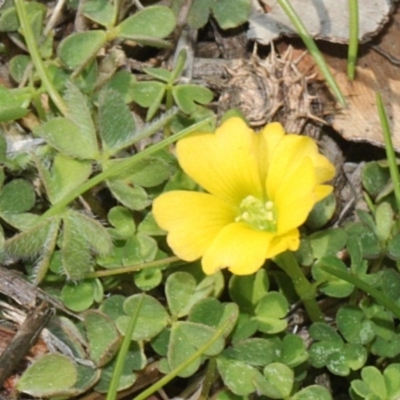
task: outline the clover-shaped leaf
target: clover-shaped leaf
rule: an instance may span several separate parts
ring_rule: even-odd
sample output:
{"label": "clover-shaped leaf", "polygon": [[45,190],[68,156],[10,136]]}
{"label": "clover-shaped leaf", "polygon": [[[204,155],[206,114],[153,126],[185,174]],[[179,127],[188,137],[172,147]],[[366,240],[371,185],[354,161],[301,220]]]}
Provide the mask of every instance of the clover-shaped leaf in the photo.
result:
{"label": "clover-shaped leaf", "polygon": [[[204,324],[213,328],[217,328],[224,324],[229,318],[230,322],[226,327],[223,334],[224,337],[228,336],[234,327],[235,327],[239,312],[238,306],[234,303],[221,303],[216,298],[210,297],[203,298],[202,300],[198,300],[198,295],[191,299],[192,303],[197,296],[197,300],[191,308],[189,314],[189,321]],[[203,290],[202,293],[207,294]]]}
{"label": "clover-shaped leaf", "polygon": [[112,193],[114,197],[124,205],[130,209],[135,210],[142,210],[148,206],[151,202],[146,191],[139,185],[133,187],[129,178],[123,179],[115,178],[106,182],[108,187]]}
{"label": "clover-shaped leaf", "polygon": [[341,271],[347,271],[347,267],[342,261],[335,257],[327,256],[320,259],[313,265],[312,270],[312,274],[314,279],[320,284],[318,288],[323,293],[333,297],[341,298],[349,296],[353,292],[354,286],[346,281],[338,278],[324,271],[319,267],[328,266],[337,269]]}
{"label": "clover-shaped leaf", "polygon": [[391,364],[384,370],[383,375],[375,366],[368,366],[362,369],[361,374],[362,380],[356,379],[351,382],[351,387],[352,391],[362,398],[368,399],[385,400],[390,400],[398,398],[400,394],[400,364]]}
{"label": "clover-shaped leaf", "polygon": [[333,229],[329,229],[317,232],[309,236],[310,243],[313,253],[313,257],[318,259],[327,256],[333,256],[339,251],[343,249],[346,243],[347,236],[345,231],[341,228],[337,228]]}
{"label": "clover-shaped leaf", "polygon": [[157,243],[154,238],[141,233],[138,233],[126,241],[123,252],[122,257],[122,265],[129,265],[152,261],[155,259],[158,250]]}
{"label": "clover-shaped leaf", "polygon": [[172,78],[172,74],[169,70],[162,68],[156,68],[146,67],[148,68],[143,68],[143,71],[147,74],[166,83],[174,81],[170,78]]}
{"label": "clover-shaped leaf", "polygon": [[[179,317],[187,315],[195,304],[210,295],[214,289],[214,285],[206,278],[199,282],[198,283],[193,275],[186,272],[181,271],[171,274],[167,279],[165,289],[168,304],[172,315]],[[224,307],[217,301],[213,305],[217,308],[212,312],[214,317],[208,316],[204,321],[200,314],[203,312],[204,308],[210,311],[207,303],[202,303],[202,308],[197,309],[195,316],[192,316],[193,321],[216,327],[223,313]],[[213,322],[217,323],[216,326]]]}
{"label": "clover-shaped leaf", "polygon": [[124,311],[127,315],[119,317],[116,322],[119,330],[122,334],[125,334],[130,319],[134,313],[138,313],[137,320],[132,336],[132,340],[150,340],[163,330],[167,324],[168,320],[168,314],[162,305],[154,298],[148,295],[144,295],[140,309],[138,310],[142,295],[133,295],[126,299],[123,306],[124,307]]}
{"label": "clover-shaped leaf", "polygon": [[362,368],[366,361],[368,353],[363,346],[355,344],[348,344],[344,343],[340,336],[329,326],[323,323],[314,323],[310,329],[310,335],[316,340],[320,341],[313,343],[310,349],[310,359],[311,363],[314,367],[319,368],[326,366],[329,370],[336,375],[343,376],[349,375],[351,370],[356,370]]}
{"label": "clover-shaped leaf", "polygon": [[151,120],[157,111],[165,95],[166,87],[164,83],[153,81],[148,82],[138,82],[134,84],[132,88],[132,92],[133,100],[141,106],[148,108],[146,116],[146,121]]}
{"label": "clover-shaped leaf", "polygon": [[100,369],[94,368],[88,365],[84,365],[76,364],[77,376],[77,380],[73,387],[69,389],[64,392],[65,396],[70,398],[75,397],[85,392],[96,384],[100,377],[101,371]]}
{"label": "clover-shaped leaf", "polygon": [[240,342],[249,338],[253,336],[257,332],[258,328],[258,324],[249,314],[245,313],[240,313],[238,317],[236,325],[231,338],[233,344],[240,343]]}
{"label": "clover-shaped leaf", "polygon": [[217,359],[217,365],[219,373],[225,385],[235,394],[239,396],[246,396],[252,393],[256,390],[255,382],[257,378],[262,379],[261,373],[255,368],[243,362],[231,359],[220,355]]}
{"label": "clover-shaped leaf", "polygon": [[395,334],[395,330],[393,314],[385,309],[386,308],[374,302],[369,299],[363,299],[359,305],[363,312],[366,317],[371,320],[374,324],[374,330],[377,336],[381,337],[387,340],[389,340],[393,338]]}
{"label": "clover-shaped leaf", "polygon": [[279,361],[292,368],[296,367],[304,362],[309,358],[309,354],[307,350],[306,346],[302,338],[297,335],[293,334],[286,334],[282,340],[281,352],[280,354]]}
{"label": "clover-shaped leaf", "polygon": [[84,315],[84,322],[89,344],[89,351],[91,359],[99,366],[102,366],[112,359],[119,347],[120,340],[120,336],[113,321],[107,316],[95,310],[87,310]]}
{"label": "clover-shaped leaf", "polygon": [[369,259],[378,257],[382,250],[382,246],[374,230],[367,224],[360,222],[352,223],[346,226],[346,230],[348,235],[348,241],[356,241],[360,243],[363,257]]}
{"label": "clover-shaped leaf", "polygon": [[181,84],[173,87],[172,92],[175,101],[178,106],[184,113],[189,114],[193,113],[196,109],[197,106],[196,103],[202,104],[206,104],[210,102],[213,98],[213,93],[208,89],[204,87],[198,85],[190,84]]}
{"label": "clover-shaped leaf", "polygon": [[306,224],[310,229],[316,230],[326,225],[333,216],[335,212],[336,208],[336,201],[335,196],[332,194],[318,202],[314,207],[307,219]]}
{"label": "clover-shaped leaf", "polygon": [[365,318],[363,311],[358,307],[350,305],[344,305],[339,310],[336,317],[336,322],[339,330],[347,342],[357,344],[365,345],[372,341],[375,336],[375,327],[373,322]]}
{"label": "clover-shaped leaf", "polygon": [[150,6],[138,12],[124,20],[116,29],[119,37],[134,40],[142,44],[151,44],[156,45],[157,43],[156,39],[164,38],[170,34],[175,27],[175,18],[173,12],[168,7],[162,6]]}
{"label": "clover-shaped leaf", "polygon": [[186,272],[175,272],[168,277],[165,286],[165,292],[168,304],[171,314],[179,318],[180,317],[187,315],[193,303],[190,302],[191,297],[194,295],[197,283],[194,277],[190,274]]}
{"label": "clover-shaped leaf", "polygon": [[[172,325],[167,357],[169,366],[173,369],[177,367],[188,359],[195,352],[206,345],[216,333],[216,330],[206,325],[190,322],[186,322],[178,321]],[[214,356],[220,353],[224,347],[224,340],[220,337],[205,351],[204,356]],[[187,377],[192,375],[199,367],[201,363],[201,359],[199,356],[178,375],[182,377]]]}
{"label": "clover-shaped leaf", "polygon": [[63,40],[61,42],[57,49],[59,57],[64,66],[71,70],[86,64],[91,58],[95,57],[98,52],[107,40],[106,32],[102,30],[90,30],[90,31],[74,33],[68,36]]}
{"label": "clover-shaped leaf", "polygon": [[125,207],[119,206],[114,206],[108,213],[107,218],[109,222],[114,228],[110,228],[109,230],[112,235],[114,239],[127,239],[131,237],[135,234],[136,229],[134,219],[131,211]]}
{"label": "clover-shaped leaf", "polygon": [[275,292],[270,292],[261,298],[255,309],[255,313],[254,320],[256,320],[258,324],[258,329],[262,332],[271,334],[283,331],[287,327],[287,322],[284,318],[287,314],[289,310],[289,305],[287,299],[281,293]]}
{"label": "clover-shaped leaf", "polygon": [[9,66],[11,78],[12,77],[16,83],[21,83],[24,78],[24,74],[26,73],[26,69],[28,68],[31,61],[30,57],[24,54],[18,54],[10,60]]}
{"label": "clover-shaped leaf", "polygon": [[263,367],[277,360],[279,351],[279,347],[275,341],[267,339],[257,338],[251,338],[237,343],[233,346],[228,348],[223,351],[223,356],[230,359],[239,361],[257,367]]}
{"label": "clover-shaped leaf", "polygon": [[88,0],[83,4],[82,9],[83,14],[88,18],[97,23],[106,27],[111,26],[114,16],[114,9],[112,4],[107,0]]}
{"label": "clover-shaped leaf", "polygon": [[[16,31],[20,28],[20,24],[17,11],[15,7],[9,7],[8,8],[4,7],[4,11],[3,9],[0,16],[0,32],[11,32]],[[37,15],[40,14],[42,20],[46,13],[46,6],[38,2],[33,1],[31,2],[27,2],[25,6],[29,22],[32,23],[35,18],[37,18]]]}
{"label": "clover-shaped leaf", "polygon": [[[132,386],[137,379],[137,375],[134,371],[143,369],[146,363],[146,358],[140,345],[136,342],[132,342],[130,349],[125,358],[118,384],[118,391],[126,389]],[[101,372],[101,376],[99,381],[94,388],[97,392],[104,393],[108,392],[115,368],[116,360],[115,358],[111,362],[102,368]]]}
{"label": "clover-shaped leaf", "polygon": [[[284,364],[276,362],[268,365],[264,368],[263,373],[266,382],[259,380],[256,381],[256,384],[259,390],[265,395],[272,398],[287,398],[290,394],[292,390],[294,382],[294,374],[293,370]],[[262,382],[265,384],[260,384]]]}
{"label": "clover-shaped leaf", "polygon": [[69,389],[73,387],[77,380],[77,371],[74,362],[66,356],[61,354],[47,354],[38,359],[26,370],[18,381],[17,386],[18,391],[28,394],[35,397],[53,397],[59,395],[61,395]]}
{"label": "clover-shaped leaf", "polygon": [[82,280],[77,283],[72,283],[72,282],[65,284],[62,290],[61,294],[61,298],[66,307],[73,311],[78,312],[84,311],[91,307],[94,302],[95,298],[97,282],[93,279],[85,279],[87,280]]}
{"label": "clover-shaped leaf", "polygon": [[362,182],[364,187],[371,196],[375,198],[383,191],[388,182],[390,178],[390,174],[388,166],[383,166],[380,162],[376,161],[366,163],[362,171],[362,176],[361,174]]}
{"label": "clover-shaped leaf", "polygon": [[268,275],[264,269],[260,269],[255,274],[244,276],[232,275],[229,282],[229,293],[232,300],[236,302],[242,311],[252,312],[262,297],[268,293],[269,285],[269,280]]}
{"label": "clover-shaped leaf", "polygon": [[372,354],[382,357],[391,358],[397,357],[400,353],[400,334],[396,333],[398,334],[393,335],[390,339],[386,339],[379,336],[376,337],[372,343],[370,350]]}
{"label": "clover-shaped leaf", "polygon": [[[137,287],[143,291],[148,291],[156,287],[162,283],[163,277],[162,270],[168,266],[168,262],[163,265],[160,265],[156,267],[152,268],[144,268],[134,273],[134,282]],[[156,260],[165,258],[166,254],[160,251],[157,252]]]}
{"label": "clover-shaped leaf", "polygon": [[140,232],[150,236],[161,236],[165,235],[165,231],[160,228],[156,222],[154,218],[153,212],[149,212],[140,223],[138,227],[138,232]]}
{"label": "clover-shaped leaf", "polygon": [[317,385],[310,385],[301,390],[291,397],[291,400],[308,400],[312,399],[325,400],[332,400],[332,397],[328,390],[325,387]]}
{"label": "clover-shaped leaf", "polygon": [[388,395],[391,399],[399,398],[400,394],[400,364],[396,363],[394,363],[385,368],[383,375]]}
{"label": "clover-shaped leaf", "polygon": [[[220,0],[216,1],[210,0],[194,0],[188,16],[188,24],[193,28],[198,29],[202,27],[208,22],[210,12],[213,15],[222,29],[228,29],[236,27],[246,22],[248,19],[251,9],[251,2],[248,0],[237,0],[233,2],[229,0]],[[183,4],[183,0],[174,0],[172,3],[173,10],[177,13],[181,8]]]}
{"label": "clover-shaped leaf", "polygon": [[113,320],[115,321],[119,316],[123,316],[124,314],[123,308],[123,304],[126,298],[124,296],[116,294],[117,295],[112,295],[108,297],[104,300],[100,306],[99,310],[103,313],[108,316]]}
{"label": "clover-shaped leaf", "polygon": [[27,114],[28,110],[27,108],[29,104],[29,99],[25,96],[18,95],[18,93],[4,87],[0,85],[0,122],[4,122],[11,121],[21,118]]}

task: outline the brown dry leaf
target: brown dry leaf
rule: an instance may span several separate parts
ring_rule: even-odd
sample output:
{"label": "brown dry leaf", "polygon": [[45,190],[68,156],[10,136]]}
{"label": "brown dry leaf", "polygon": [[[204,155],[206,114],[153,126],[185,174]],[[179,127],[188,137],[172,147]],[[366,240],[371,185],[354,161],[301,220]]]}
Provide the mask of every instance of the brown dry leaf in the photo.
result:
{"label": "brown dry leaf", "polygon": [[[310,34],[314,37],[334,42],[347,42],[349,35],[349,9],[348,0],[291,0],[290,2],[302,21],[307,27]],[[296,31],[277,0],[261,0],[267,12],[268,13],[262,13],[255,10],[249,18],[249,25],[248,38],[253,39],[262,44],[269,44],[272,40],[284,35],[296,35]],[[359,2],[359,37],[360,41],[366,41],[380,30],[388,19],[389,14],[393,6],[393,0],[363,0]]]}
{"label": "brown dry leaf", "polygon": [[[379,54],[369,45],[365,45],[361,48],[356,70],[356,78],[354,82],[349,81],[346,74],[347,66],[347,47],[327,43],[319,45],[330,68],[336,80],[347,100],[348,108],[333,111],[330,117],[330,124],[346,139],[354,141],[365,141],[380,146],[384,145],[381,126],[376,104],[376,92],[380,92],[382,97],[389,120],[395,149],[400,152],[400,48],[397,41],[400,36],[400,6],[398,8],[388,29],[383,32],[378,48],[395,58],[399,61],[394,63]],[[308,53],[298,65],[299,69],[305,73],[311,70],[317,71],[314,61]],[[305,50],[297,50],[298,54]],[[318,77],[323,80],[322,74]]]}

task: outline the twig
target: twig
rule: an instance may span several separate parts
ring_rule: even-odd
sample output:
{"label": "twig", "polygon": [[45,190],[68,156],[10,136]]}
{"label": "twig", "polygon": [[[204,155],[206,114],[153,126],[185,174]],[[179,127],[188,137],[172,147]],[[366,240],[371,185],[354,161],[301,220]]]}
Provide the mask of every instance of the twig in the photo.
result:
{"label": "twig", "polygon": [[0,388],[5,381],[26,355],[30,348],[34,343],[42,330],[48,322],[53,313],[53,310],[47,302],[42,301],[39,306],[30,313],[8,346],[0,357]]}

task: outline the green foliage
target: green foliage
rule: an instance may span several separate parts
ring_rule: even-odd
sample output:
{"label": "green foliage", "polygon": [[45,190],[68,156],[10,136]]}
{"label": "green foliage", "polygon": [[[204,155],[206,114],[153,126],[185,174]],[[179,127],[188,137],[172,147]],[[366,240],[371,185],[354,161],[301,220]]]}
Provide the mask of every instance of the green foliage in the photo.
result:
{"label": "green foliage", "polygon": [[351,370],[357,370],[362,368],[366,362],[368,353],[366,349],[361,345],[345,343],[339,334],[331,327],[323,323],[314,323],[310,329],[310,335],[316,342],[310,347],[310,360],[312,365],[317,368],[327,367],[329,371],[336,375],[342,376],[346,376],[350,374]]}
{"label": "green foliage", "polygon": [[182,51],[179,56],[174,69],[171,72],[161,68],[143,68],[145,72],[159,81],[147,81],[135,83],[132,90],[134,101],[143,107],[148,108],[146,120],[152,119],[158,110],[164,98],[166,102],[167,108],[170,108],[173,102],[186,114],[194,114],[199,106],[196,104],[208,104],[213,98],[213,93],[207,88],[191,84],[178,83],[177,81],[183,70],[186,59],[186,52]]}
{"label": "green foliage", "polygon": [[351,392],[350,392],[352,399],[363,399],[390,400],[398,398],[400,394],[400,386],[399,382],[400,374],[400,364],[391,364],[383,371],[383,375],[375,366],[369,366],[362,369],[361,374],[361,379],[354,380],[351,384]]}
{"label": "green foliage", "polygon": [[58,354],[49,354],[42,357],[31,365],[25,372],[19,381],[17,387],[19,391],[37,397],[51,397],[55,395],[63,393],[67,394],[69,389],[73,387],[77,380],[77,370],[72,360],[64,355]]}
{"label": "green foliage", "polygon": [[[234,28],[246,22],[250,14],[251,8],[251,4],[249,0],[238,0],[233,3],[227,0],[220,0],[216,1],[208,0],[194,0],[188,16],[188,24],[193,28],[198,29],[203,27],[209,19],[211,13],[222,29],[229,29]],[[172,9],[177,13],[179,12],[184,2],[183,0],[173,0],[172,5]]]}
{"label": "green foliage", "polygon": [[[140,48],[151,46],[163,49],[175,46],[175,24],[184,0],[172,0],[170,8],[156,4],[138,9],[129,1],[89,0],[81,3],[79,11],[87,27],[60,39],[48,21],[48,4],[6,0],[0,11],[0,32],[23,51],[10,47],[9,74],[18,87],[0,87],[0,257],[6,266],[23,259],[29,280],[59,300],[80,318],[54,316],[47,326],[53,352],[34,360],[17,382],[17,391],[38,398],[74,398],[90,391],[110,394],[110,386],[119,391],[129,388],[155,364],[166,379],[204,377],[201,395],[225,400],[254,396],[287,400],[332,399],[330,392],[321,386],[310,384],[325,367],[354,399],[397,399],[400,395],[399,377],[400,333],[396,310],[400,305],[400,228],[389,170],[385,161],[366,163],[361,175],[369,210],[357,211],[354,220],[341,227],[331,226],[337,204],[333,194],[316,205],[305,224],[300,248],[294,256],[310,282],[308,298],[317,298],[327,319],[308,328],[312,343],[307,345],[299,333],[308,329],[301,317],[301,301],[307,300],[273,260],[251,276],[231,276],[221,272],[205,277],[198,262],[185,263],[172,256],[163,230],[156,224],[151,211],[152,200],[165,190],[199,190],[197,184],[180,169],[171,144],[191,130],[213,130],[215,114],[207,108],[215,95],[208,88],[191,83],[182,75],[187,66],[186,51],[178,53],[173,68],[146,66],[141,74],[131,73],[121,54],[135,58]],[[232,29],[246,23],[251,10],[250,0],[193,0],[186,22],[193,29],[203,28],[211,18],[223,29]],[[118,365],[117,357],[124,343],[128,343],[122,365]],[[72,0],[66,7],[68,15],[75,12]],[[325,308],[328,302],[336,305],[334,314]],[[126,333],[133,319],[135,323],[132,335]],[[150,136],[163,131],[165,139]],[[166,61],[169,53],[155,53]],[[14,136],[23,145],[13,147]],[[21,126],[25,127],[24,137],[20,140]],[[219,394],[212,392],[218,386]]]}
{"label": "green foliage", "polygon": [[[144,340],[150,340],[162,331],[167,324],[168,320],[168,314],[162,305],[154,298],[146,295],[144,298],[143,303],[140,309],[136,326],[131,339],[139,341]],[[133,295],[125,300],[123,307],[124,311],[128,316],[120,316],[116,322],[118,328],[123,335],[125,333],[129,322],[129,316],[134,313],[140,300],[140,295]]]}
{"label": "green foliage", "polygon": [[0,122],[11,121],[25,116],[28,112],[27,108],[31,99],[29,93],[30,92],[15,89],[13,90],[7,89],[0,85]]}
{"label": "green foliage", "polygon": [[113,321],[105,315],[96,311],[88,310],[84,316],[85,327],[88,340],[90,344],[89,352],[90,354],[90,358],[100,367],[108,363],[114,356],[120,344],[120,337]]}

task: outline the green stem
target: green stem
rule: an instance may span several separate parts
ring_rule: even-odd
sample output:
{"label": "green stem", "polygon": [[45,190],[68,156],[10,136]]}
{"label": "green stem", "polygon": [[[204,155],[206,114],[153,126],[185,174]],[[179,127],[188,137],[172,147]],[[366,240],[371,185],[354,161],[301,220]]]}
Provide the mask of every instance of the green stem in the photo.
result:
{"label": "green stem", "polygon": [[353,275],[349,274],[348,272],[331,267],[327,266],[319,266],[322,270],[336,277],[352,284],[356,287],[375,299],[378,302],[392,312],[396,317],[400,319],[400,308],[393,300],[388,297],[383,293],[369,284]]}
{"label": "green stem", "polygon": [[100,183],[125,171],[133,167],[138,162],[156,152],[180,139],[190,133],[197,130],[211,121],[213,117],[209,117],[181,131],[173,136],[171,136],[145,149],[139,153],[119,163],[115,164],[108,169],[100,173],[73,190],[57,203],[55,204],[40,217],[38,221],[42,221],[44,219],[58,214],[64,210],[71,202],[87,191]]}
{"label": "green stem", "polygon": [[353,81],[355,76],[355,70],[358,51],[359,20],[358,0],[349,0],[349,13],[350,17],[349,38],[348,59],[347,68],[347,73],[350,80]]}
{"label": "green stem", "polygon": [[217,374],[217,366],[216,359],[214,358],[210,358],[208,362],[208,364],[200,395],[198,399],[201,400],[206,400],[210,398],[209,394],[212,386],[215,382],[218,375]]}
{"label": "green stem", "polygon": [[[172,91],[173,87],[172,84],[167,84],[166,91],[166,111],[168,111],[171,109],[172,109],[174,102]],[[166,123],[164,127],[164,137],[167,138],[172,135],[171,134],[170,123]]]}
{"label": "green stem", "polygon": [[98,278],[108,276],[112,276],[141,270],[175,262],[181,259],[175,256],[172,256],[167,258],[146,263],[142,263],[130,266],[112,269],[96,271],[95,272],[91,272],[85,275],[84,279],[91,278]]}
{"label": "green stem", "polygon": [[228,318],[225,322],[215,333],[209,341],[195,352],[181,364],[170,372],[157,382],[144,391],[139,395],[132,400],[146,400],[150,396],[168,383],[177,376],[187,367],[198,358],[202,356],[224,333],[228,325],[232,323],[231,318]]}
{"label": "green stem", "polygon": [[117,356],[116,363],[114,368],[112,377],[106,398],[106,400],[115,400],[117,393],[120,379],[124,365],[125,361],[130,345],[132,341],[132,335],[138,319],[141,308],[144,298],[144,294],[141,295],[138,305],[131,317],[123,340]]}
{"label": "green stem", "polygon": [[381,125],[385,143],[385,147],[391,178],[392,179],[395,196],[397,207],[397,211],[400,212],[400,176],[396,161],[395,152],[393,146],[389,124],[386,112],[380,94],[376,92],[376,99],[380,120]]}
{"label": "green stem", "polygon": [[45,89],[56,106],[64,116],[67,114],[67,108],[63,100],[51,81],[48,75],[47,70],[41,58],[27,14],[24,2],[23,0],[14,0],[22,32],[33,63]]}
{"label": "green stem", "polygon": [[292,252],[286,251],[275,258],[274,260],[277,265],[286,272],[286,273],[291,279],[295,289],[307,312],[312,322],[319,322],[324,321],[324,317],[316,300],[316,288],[308,281],[303,272]]}
{"label": "green stem", "polygon": [[314,41],[308,32],[305,26],[288,0],[277,0],[279,4],[282,8],[296,29],[298,34],[301,38],[308,49],[325,78],[327,82],[333,93],[338,100],[342,106],[346,106],[346,101],[338,85],[330,71],[322,55],[319,50]]}

